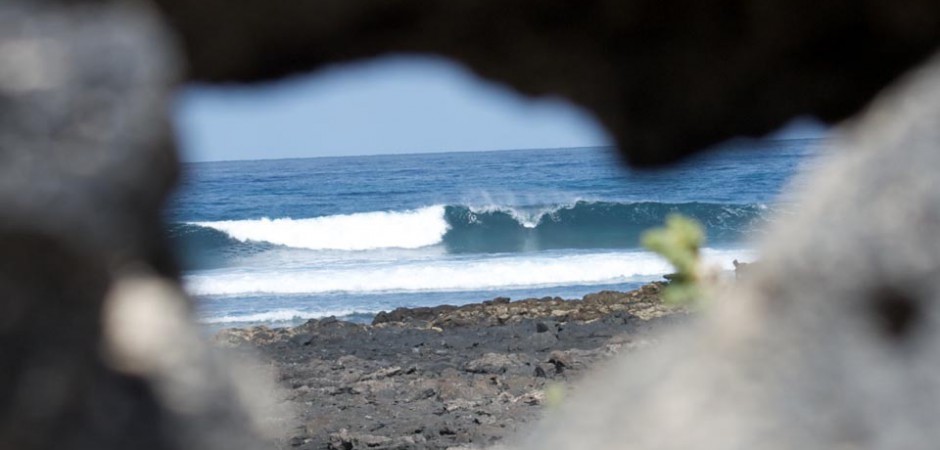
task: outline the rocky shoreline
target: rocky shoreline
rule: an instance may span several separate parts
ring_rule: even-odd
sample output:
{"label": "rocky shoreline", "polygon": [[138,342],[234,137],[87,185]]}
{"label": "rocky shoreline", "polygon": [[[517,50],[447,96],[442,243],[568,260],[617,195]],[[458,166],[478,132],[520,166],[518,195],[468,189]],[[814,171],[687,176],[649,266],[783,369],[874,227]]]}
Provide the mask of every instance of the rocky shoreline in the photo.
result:
{"label": "rocky shoreline", "polygon": [[378,314],[370,326],[331,319],[311,320],[297,327],[272,329],[265,327],[221,330],[213,339],[218,346],[256,352],[276,370],[285,401],[300,418],[278,447],[308,449],[388,449],[474,447],[494,444],[512,435],[519,427],[537,418],[554,391],[562,392],[587,369],[617,353],[651,345],[656,340],[655,331],[688,318],[687,310],[664,305],[659,297],[664,284],[656,282],[629,292],[603,291],[575,300],[548,298],[511,301],[505,297],[459,307],[403,308]]}

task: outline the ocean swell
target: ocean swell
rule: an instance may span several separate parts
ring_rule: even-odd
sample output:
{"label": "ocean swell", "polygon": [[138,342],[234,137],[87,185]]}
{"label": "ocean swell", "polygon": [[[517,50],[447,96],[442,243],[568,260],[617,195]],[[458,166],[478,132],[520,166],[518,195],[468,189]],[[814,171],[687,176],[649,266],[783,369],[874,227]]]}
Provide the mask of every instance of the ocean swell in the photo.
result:
{"label": "ocean swell", "polygon": [[240,242],[262,242],[277,245],[315,250],[347,250],[352,251],[385,248],[418,248],[438,244],[449,228],[444,218],[444,206],[431,206],[415,210],[384,212],[371,212],[300,219],[287,218],[206,222],[195,222],[191,224],[221,231]]}
{"label": "ocean swell", "polygon": [[675,203],[641,202],[631,203],[579,201],[571,204],[523,207],[493,206],[437,205],[411,210],[370,212],[296,219],[292,218],[237,220],[175,224],[171,229],[171,238],[178,241],[189,267],[202,268],[223,267],[232,258],[284,247],[320,251],[360,251],[386,249],[414,249],[441,245],[450,254],[508,253],[563,249],[631,249],[639,247],[640,237],[645,230],[662,224],[669,214],[680,213],[699,220],[705,227],[709,245],[721,245],[739,242],[767,222],[770,211],[762,204]]}
{"label": "ocean swell", "polygon": [[[348,267],[310,268],[291,270],[259,270],[193,274],[185,278],[187,291],[198,296],[239,296],[261,294],[281,294],[285,295],[339,293],[361,293],[454,292],[472,290],[494,290],[523,287],[541,287],[571,285],[594,285],[653,279],[672,270],[669,264],[656,255],[646,252],[633,251],[584,254],[556,254],[518,255],[480,259],[454,257],[441,261],[416,261],[383,265]],[[732,267],[730,260],[747,256],[744,250],[708,250],[704,254],[707,261],[727,269]]]}
{"label": "ocean swell", "polygon": [[481,208],[462,206],[446,206],[445,213],[449,229],[442,240],[449,253],[510,252],[561,249],[622,249],[638,247],[642,233],[650,228],[662,225],[669,214],[678,213],[694,218],[704,224],[709,244],[725,244],[739,241],[766,222],[769,212],[766,206],[757,204],[669,203],[647,202],[624,203],[579,201],[569,205],[525,208],[492,206]]}
{"label": "ocean swell", "polygon": [[634,255],[583,255],[493,258],[494,259],[436,261],[349,268],[306,269],[291,271],[260,271],[200,274],[186,277],[187,290],[196,295],[297,294],[350,293],[373,293],[480,290],[526,286],[545,286],[571,284],[599,284],[626,280],[633,276],[654,275],[668,270],[668,264],[652,255],[639,253]]}
{"label": "ocean swell", "polygon": [[344,317],[359,314],[374,314],[378,311],[362,311],[350,309],[342,310],[311,311],[295,309],[278,309],[270,311],[236,313],[213,317],[203,317],[200,322],[212,324],[264,323],[277,322],[287,322],[299,320],[316,319],[334,316],[337,317]]}

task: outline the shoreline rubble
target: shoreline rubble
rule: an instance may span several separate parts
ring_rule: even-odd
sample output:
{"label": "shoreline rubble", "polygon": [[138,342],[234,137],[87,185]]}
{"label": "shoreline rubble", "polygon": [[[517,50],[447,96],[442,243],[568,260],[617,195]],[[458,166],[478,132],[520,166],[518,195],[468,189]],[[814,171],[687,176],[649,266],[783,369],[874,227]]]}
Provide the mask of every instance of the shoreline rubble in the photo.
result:
{"label": "shoreline rubble", "polygon": [[659,296],[666,283],[654,282],[630,292],[603,291],[572,300],[551,297],[513,301],[501,298],[460,306],[401,308],[378,314],[371,325],[341,321],[334,318],[314,319],[293,328],[250,327],[220,330],[212,339],[218,347],[252,352],[274,368],[284,393],[281,400],[300,413],[296,424],[276,446],[283,448],[316,449],[438,449],[487,446],[509,439],[520,426],[539,418],[547,401],[546,391],[560,385],[566,388],[586,370],[616,354],[653,345],[661,328],[688,320],[689,310],[663,304]]}

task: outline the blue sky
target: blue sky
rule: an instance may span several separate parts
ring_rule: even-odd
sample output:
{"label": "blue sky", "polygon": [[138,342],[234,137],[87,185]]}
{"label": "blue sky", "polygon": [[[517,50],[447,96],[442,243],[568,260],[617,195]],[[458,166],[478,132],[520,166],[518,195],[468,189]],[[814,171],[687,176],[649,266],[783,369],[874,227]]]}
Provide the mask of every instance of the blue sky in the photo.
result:
{"label": "blue sky", "polygon": [[[204,161],[404,153],[591,146],[610,144],[611,140],[603,129],[587,112],[561,99],[524,97],[503,86],[482,80],[455,63],[440,58],[398,56],[328,68],[309,75],[257,86],[223,87],[192,86],[182,90],[176,102],[174,115],[184,161]],[[799,121],[780,132],[779,137],[813,136],[822,133],[822,128],[810,121]]]}
{"label": "blue sky", "polygon": [[590,146],[609,144],[611,139],[589,114],[565,101],[554,98],[531,99],[517,94],[504,86],[484,81],[456,64],[440,59],[409,57],[388,57],[371,62],[348,64],[280,82],[250,87],[189,87],[181,93],[176,104],[175,116],[184,161],[201,161],[349,155]]}

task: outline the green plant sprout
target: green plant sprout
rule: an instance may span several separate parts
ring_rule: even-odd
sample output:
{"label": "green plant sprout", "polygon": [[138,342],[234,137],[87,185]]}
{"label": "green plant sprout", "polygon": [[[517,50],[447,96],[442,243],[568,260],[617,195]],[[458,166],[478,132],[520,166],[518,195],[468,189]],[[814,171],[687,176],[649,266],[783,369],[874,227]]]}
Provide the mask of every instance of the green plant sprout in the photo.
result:
{"label": "green plant sprout", "polygon": [[560,407],[564,400],[565,396],[565,390],[564,385],[557,383],[552,383],[545,388],[544,393],[545,404],[548,408],[552,409]]}
{"label": "green plant sprout", "polygon": [[648,230],[642,235],[641,240],[642,245],[651,251],[663,256],[675,269],[676,273],[669,277],[670,282],[663,292],[663,300],[667,303],[675,305],[689,306],[700,300],[703,296],[702,277],[700,259],[700,249],[706,240],[702,225],[696,220],[677,214],[670,214],[667,218],[664,227]]}

